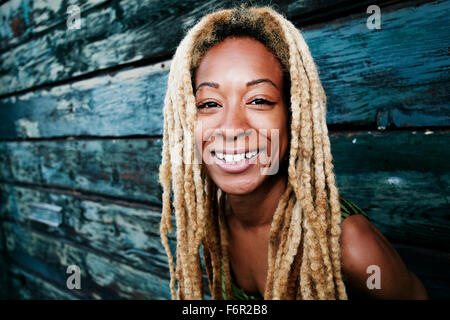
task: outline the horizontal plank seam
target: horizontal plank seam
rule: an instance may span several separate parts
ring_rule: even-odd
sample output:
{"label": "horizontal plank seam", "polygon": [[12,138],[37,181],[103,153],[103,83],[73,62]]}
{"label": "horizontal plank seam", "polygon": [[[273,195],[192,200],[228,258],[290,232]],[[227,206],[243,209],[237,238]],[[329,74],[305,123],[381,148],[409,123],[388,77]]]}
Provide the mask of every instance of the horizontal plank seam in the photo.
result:
{"label": "horizontal plank seam", "polygon": [[102,203],[114,204],[134,209],[141,209],[148,210],[156,212],[161,212],[162,209],[161,206],[155,204],[147,201],[140,201],[136,200],[130,201],[129,198],[125,198],[117,196],[107,196],[94,192],[81,189],[57,186],[50,185],[46,186],[30,183],[13,181],[8,181],[0,179],[0,184],[5,184],[37,190],[42,192],[67,195],[81,200],[87,200]]}
{"label": "horizontal plank seam", "polygon": [[[445,133],[450,131],[450,126],[435,126],[431,125],[427,126],[418,126],[402,127],[388,126],[383,130],[378,129],[376,125],[372,126],[345,124],[329,124],[328,127],[329,134],[344,133],[358,133],[366,131],[370,134],[371,132],[384,133],[409,132],[425,132],[429,130],[439,133]],[[162,135],[136,135],[108,136],[82,135],[73,136],[72,134],[68,136],[45,137],[31,138],[33,137],[25,138],[0,139],[0,142],[28,142],[51,141],[59,141],[63,142],[70,141],[87,141],[110,140],[158,140],[163,138]]]}
{"label": "horizontal plank seam", "polygon": [[[396,0],[361,1],[357,2],[351,0],[346,3],[338,3],[322,9],[290,16],[287,17],[297,28],[310,27],[314,28],[319,27],[333,20],[344,19],[348,18],[350,20],[352,15],[361,14],[366,13],[367,6],[376,5],[380,7],[382,13],[385,13],[405,8],[414,7],[428,3],[434,2],[437,0],[412,0],[408,1]],[[326,14],[319,15],[320,12],[326,12]]]}
{"label": "horizontal plank seam", "polygon": [[[57,236],[51,233],[36,229],[31,227],[26,224],[16,220],[17,221],[8,220],[4,219],[0,219],[2,221],[2,225],[5,222],[18,225],[28,231],[33,232],[45,237],[50,238],[50,241],[55,241],[62,242],[67,245],[73,247],[78,248],[82,251],[96,255],[101,257],[107,260],[113,261],[121,266],[126,266],[128,267],[144,273],[152,274],[151,270],[147,269],[131,264],[132,260],[125,258],[127,257],[119,256],[125,261],[129,262],[131,263],[125,263],[119,260],[115,257],[105,253],[105,252],[95,248],[87,246],[83,244],[67,238],[65,237]],[[9,254],[7,251],[7,261],[11,261],[9,258]]]}
{"label": "horizontal plank seam", "polygon": [[4,139],[0,139],[0,142],[14,142],[37,141],[67,141],[74,140],[81,141],[104,140],[131,140],[129,139],[138,140],[155,140],[162,139],[162,135],[132,135],[112,136],[110,135],[106,136],[84,135],[79,135],[75,136],[69,135],[70,136],[64,136],[47,137],[27,138],[20,138]]}
{"label": "horizontal plank seam", "polygon": [[12,96],[17,96],[38,90],[49,90],[55,87],[68,84],[79,81],[86,80],[97,77],[102,76],[108,75],[112,73],[117,73],[121,71],[125,71],[129,69],[140,67],[145,67],[160,63],[168,60],[172,59],[173,52],[163,52],[151,57],[145,57],[139,60],[121,64],[116,65],[105,68],[99,69],[66,79],[59,80],[51,82],[47,82],[34,86],[24,89],[6,93],[7,94],[0,95],[0,99],[8,98]]}
{"label": "horizontal plank seam", "polygon": [[[121,64],[93,71],[77,76],[57,81],[43,83],[39,85],[33,86],[26,89],[9,92],[3,95],[0,95],[0,99],[23,94],[36,90],[43,89],[49,89],[53,87],[65,84],[68,84],[74,81],[83,80],[106,74],[110,72],[117,71],[130,67],[146,66],[149,64],[154,64],[172,58],[175,52],[174,50],[165,50],[149,57],[145,57],[139,60]],[[299,19],[304,19],[308,16],[311,16],[311,12],[304,15],[293,16],[291,17],[287,16],[297,27],[311,26],[314,24],[321,24],[340,17],[344,17],[354,11],[354,13],[364,13],[357,10],[367,6],[367,2],[362,5],[358,4],[350,11],[344,11],[337,16],[331,18],[327,16],[327,18],[322,20],[312,21],[309,23],[301,21],[303,25],[299,26],[300,22],[295,21]],[[390,1],[374,1],[374,4],[382,5],[381,4],[387,5],[400,4],[400,8],[420,5],[418,4],[433,2],[429,0],[420,0],[410,1],[405,4],[404,2],[398,0]],[[98,5],[98,7],[106,6],[110,2],[105,2],[105,3]]]}
{"label": "horizontal plank seam", "polygon": [[[26,43],[37,39],[43,36],[57,28],[62,25],[66,25],[68,16],[64,16],[60,21],[54,23],[48,27],[43,30],[34,33],[30,35],[25,41],[16,43],[5,47],[0,50],[0,55],[7,51],[15,48],[21,45]],[[101,9],[105,6],[110,5],[111,1],[112,0],[108,0],[100,4],[96,4],[88,8],[80,8],[80,16],[83,17],[87,13],[89,13],[94,10]]]}
{"label": "horizontal plank seam", "polygon": [[[62,291],[59,287],[60,284],[54,281],[53,279],[49,278],[43,277],[43,275],[38,273],[33,270],[28,268],[25,266],[17,264],[16,262],[12,260],[8,260],[9,265],[8,268],[7,272],[12,276],[12,272],[10,266],[14,266],[15,267],[21,271],[25,272],[33,276],[38,278],[39,280],[47,283],[51,285],[57,289],[57,290]],[[65,292],[66,294],[71,296],[77,299],[84,298],[86,298],[86,295],[83,295],[80,291],[80,294],[78,290],[71,290],[71,292]]]}

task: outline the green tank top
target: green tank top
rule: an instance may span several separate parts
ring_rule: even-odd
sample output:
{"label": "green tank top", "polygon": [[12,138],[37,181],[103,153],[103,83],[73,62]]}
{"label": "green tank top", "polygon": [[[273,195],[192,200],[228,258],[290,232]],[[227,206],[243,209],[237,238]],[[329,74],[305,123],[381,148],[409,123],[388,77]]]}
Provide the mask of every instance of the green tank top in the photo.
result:
{"label": "green tank top", "polygon": [[[343,222],[348,216],[356,214],[362,214],[369,219],[368,215],[354,203],[340,196],[339,198],[340,202],[341,210],[341,221]],[[264,298],[260,294],[254,295],[248,293],[244,290],[238,286],[234,278],[231,269],[231,277],[232,299],[235,300],[261,300]],[[223,291],[222,293],[223,299],[226,299],[225,290],[225,286],[224,267],[222,261],[222,285]]]}

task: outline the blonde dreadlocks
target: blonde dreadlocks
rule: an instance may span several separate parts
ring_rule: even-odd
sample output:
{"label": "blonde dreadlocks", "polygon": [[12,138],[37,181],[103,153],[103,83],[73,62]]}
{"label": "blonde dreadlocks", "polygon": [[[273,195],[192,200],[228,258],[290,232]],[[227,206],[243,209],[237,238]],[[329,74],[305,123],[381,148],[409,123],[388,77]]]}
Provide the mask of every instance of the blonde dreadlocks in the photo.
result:
{"label": "blonde dreadlocks", "polygon": [[[271,225],[268,258],[268,271],[264,299],[347,299],[341,272],[340,229],[341,216],[338,190],[336,186],[326,120],[326,96],[320,81],[316,67],[308,47],[301,34],[294,25],[270,7],[239,7],[220,11],[206,15],[189,31],[176,50],[169,73],[168,88],[164,105],[164,126],[162,160],[159,177],[163,188],[163,205],[160,229],[162,242],[168,256],[171,279],[170,286],[172,299],[203,299],[201,247],[203,251],[204,264],[208,277],[210,291],[213,299],[221,299],[223,288],[227,298],[231,298],[231,280],[227,244],[228,233],[223,210],[221,191],[207,175],[200,164],[194,162],[194,128],[197,110],[193,93],[193,76],[201,58],[209,48],[228,37],[250,36],[261,42],[274,53],[281,63],[290,82],[289,102],[290,114],[290,145],[287,186],[278,203]],[[177,236],[176,267],[169,246],[167,233],[172,231],[171,218],[171,198],[172,194]],[[224,289],[222,285],[222,264],[224,268]],[[179,289],[174,288],[177,279]]]}

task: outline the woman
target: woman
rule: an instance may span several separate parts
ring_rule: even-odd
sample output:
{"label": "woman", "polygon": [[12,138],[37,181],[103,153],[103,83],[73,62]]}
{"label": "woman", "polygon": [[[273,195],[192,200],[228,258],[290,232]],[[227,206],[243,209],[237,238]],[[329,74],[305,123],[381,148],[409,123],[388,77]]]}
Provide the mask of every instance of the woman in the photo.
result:
{"label": "woman", "polygon": [[[164,109],[164,134],[160,180],[163,187],[163,205],[161,225],[161,238],[169,259],[172,299],[203,299],[201,249],[213,299],[251,298],[278,299],[346,299],[350,296],[396,299],[427,299],[426,291],[418,278],[406,268],[398,254],[378,230],[354,204],[340,197],[336,187],[326,121],[326,97],[310,52],[300,32],[285,18],[269,7],[253,8],[240,7],[216,12],[204,17],[190,30],[177,49],[171,67]],[[166,234],[171,231],[171,203],[174,210],[177,234],[176,269]],[[380,278],[378,284],[368,285],[368,266],[377,266]]]}

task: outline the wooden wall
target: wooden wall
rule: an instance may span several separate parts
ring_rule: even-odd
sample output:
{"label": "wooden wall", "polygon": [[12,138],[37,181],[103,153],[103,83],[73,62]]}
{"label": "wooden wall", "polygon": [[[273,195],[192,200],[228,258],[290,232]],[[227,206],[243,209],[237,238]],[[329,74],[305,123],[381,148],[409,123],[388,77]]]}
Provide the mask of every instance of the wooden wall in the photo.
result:
{"label": "wooden wall", "polygon": [[[85,299],[169,299],[167,259],[159,239],[159,223],[161,190],[158,179],[163,124],[162,108],[171,56],[184,34],[203,14],[240,1],[177,1],[9,0],[0,3],[0,298]],[[328,120],[338,186],[342,194],[368,212],[372,220],[396,247],[410,269],[420,277],[433,298],[450,298],[450,202],[449,94],[450,1],[286,1],[277,2],[276,7],[301,29],[316,62],[328,97]],[[366,7],[378,3],[382,14],[382,30],[368,30]],[[68,30],[66,6],[76,3],[81,9],[82,27],[78,30]],[[81,290],[70,290],[66,288],[67,267],[74,264],[81,268]],[[38,214],[62,219],[54,227],[35,220]]]}

